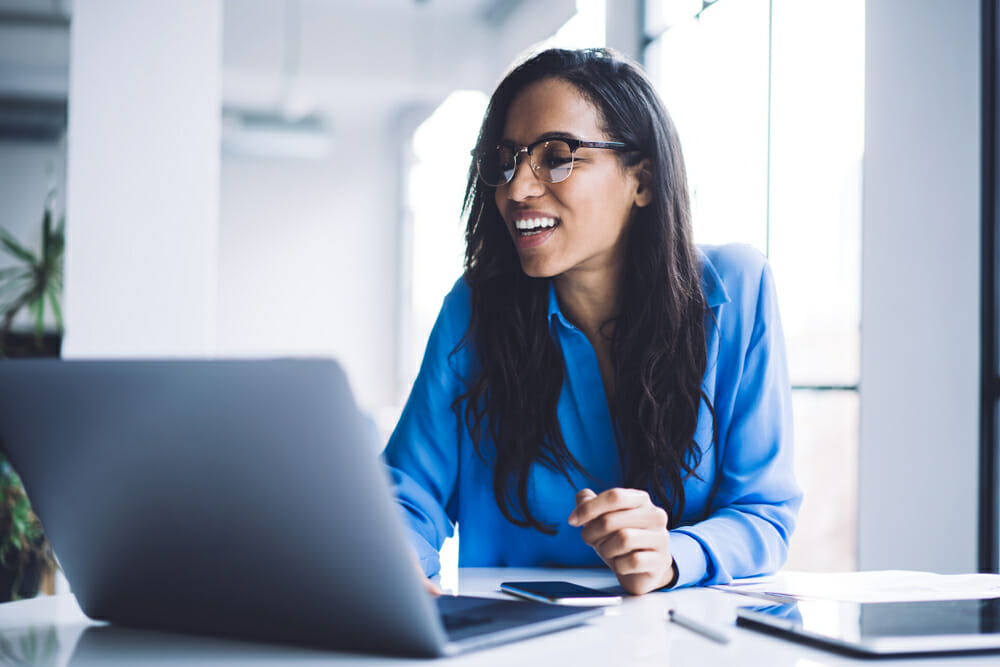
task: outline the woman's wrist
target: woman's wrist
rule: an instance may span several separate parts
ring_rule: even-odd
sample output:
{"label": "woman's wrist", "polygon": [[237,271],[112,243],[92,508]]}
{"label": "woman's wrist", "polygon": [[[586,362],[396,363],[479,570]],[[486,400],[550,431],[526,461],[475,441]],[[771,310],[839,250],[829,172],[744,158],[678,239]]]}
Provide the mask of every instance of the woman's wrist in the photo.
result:
{"label": "woman's wrist", "polygon": [[668,589],[673,587],[676,585],[679,578],[679,573],[675,559],[671,558],[671,576],[669,581],[665,584],[663,588]]}

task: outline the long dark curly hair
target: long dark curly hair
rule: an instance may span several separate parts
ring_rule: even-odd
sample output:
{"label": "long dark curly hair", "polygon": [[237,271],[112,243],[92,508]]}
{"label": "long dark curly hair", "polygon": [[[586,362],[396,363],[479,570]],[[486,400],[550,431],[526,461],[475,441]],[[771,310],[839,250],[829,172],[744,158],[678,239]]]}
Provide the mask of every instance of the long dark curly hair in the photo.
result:
{"label": "long dark curly hair", "polygon": [[[542,79],[557,78],[572,84],[599,111],[606,136],[639,149],[619,154],[624,167],[648,159],[653,197],[650,205],[637,209],[628,229],[617,315],[602,328],[609,332],[615,391],[609,402],[626,486],[648,490],[669,513],[672,527],[683,514],[685,501],[683,481],[696,470],[703,454],[694,437],[702,400],[715,422],[714,411],[701,386],[706,366],[706,306],[697,251],[692,240],[689,199],[681,149],[675,127],[648,78],[637,65],[606,49],[564,50],[551,48],[524,61],[505,76],[490,100],[478,138],[477,151],[500,143],[511,101],[527,86]],[[471,321],[456,351],[472,343],[481,365],[451,408],[467,427],[480,457],[493,460],[495,498],[504,516],[514,524],[552,534],[556,529],[537,520],[529,507],[529,472],[537,463],[570,477],[570,469],[582,469],[565,445],[556,413],[565,373],[563,357],[548,323],[549,279],[530,278],[522,271],[518,255],[494,200],[494,190],[478,179],[474,159],[469,171],[463,214],[467,216],[465,278],[471,289]]]}

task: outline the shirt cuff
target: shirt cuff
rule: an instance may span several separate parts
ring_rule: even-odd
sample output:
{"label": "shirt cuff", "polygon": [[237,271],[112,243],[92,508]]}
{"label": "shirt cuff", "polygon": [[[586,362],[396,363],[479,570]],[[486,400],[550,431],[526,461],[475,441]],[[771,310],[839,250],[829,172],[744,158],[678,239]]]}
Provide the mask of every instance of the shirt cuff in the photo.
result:
{"label": "shirt cuff", "polygon": [[425,538],[416,531],[408,528],[407,531],[410,543],[413,549],[418,562],[425,575],[430,579],[440,573],[440,554]]}
{"label": "shirt cuff", "polygon": [[699,584],[706,579],[708,571],[708,562],[707,557],[700,543],[693,537],[683,532],[671,531],[670,536],[670,550],[678,571],[678,576],[673,588]]}

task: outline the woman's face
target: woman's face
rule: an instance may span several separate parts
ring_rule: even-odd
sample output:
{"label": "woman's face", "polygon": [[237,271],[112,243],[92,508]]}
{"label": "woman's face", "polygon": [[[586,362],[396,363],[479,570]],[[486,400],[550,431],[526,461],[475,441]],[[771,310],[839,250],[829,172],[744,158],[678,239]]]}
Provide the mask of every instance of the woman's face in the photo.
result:
{"label": "woman's face", "polygon": [[[516,171],[510,182],[495,188],[495,202],[517,249],[524,272],[531,277],[580,277],[589,272],[618,272],[623,254],[624,234],[635,207],[649,204],[649,188],[640,186],[642,166],[622,168],[614,150],[581,147],[576,151],[572,172],[566,180],[558,183],[548,183],[534,176],[525,152],[519,155]],[[509,107],[502,139],[520,148],[553,134],[594,141],[611,141],[601,130],[601,114],[573,85],[561,79],[551,78],[533,83],[520,92]]]}

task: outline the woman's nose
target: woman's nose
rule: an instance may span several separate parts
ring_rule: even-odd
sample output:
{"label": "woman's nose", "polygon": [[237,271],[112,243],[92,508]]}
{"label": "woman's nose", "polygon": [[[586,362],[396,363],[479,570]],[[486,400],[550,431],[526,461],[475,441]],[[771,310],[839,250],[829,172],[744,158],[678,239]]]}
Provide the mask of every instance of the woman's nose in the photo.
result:
{"label": "woman's nose", "polygon": [[522,201],[529,198],[538,196],[544,192],[544,184],[536,176],[532,168],[529,154],[524,154],[517,160],[513,177],[507,185],[508,190],[507,194],[508,198],[514,201]]}

